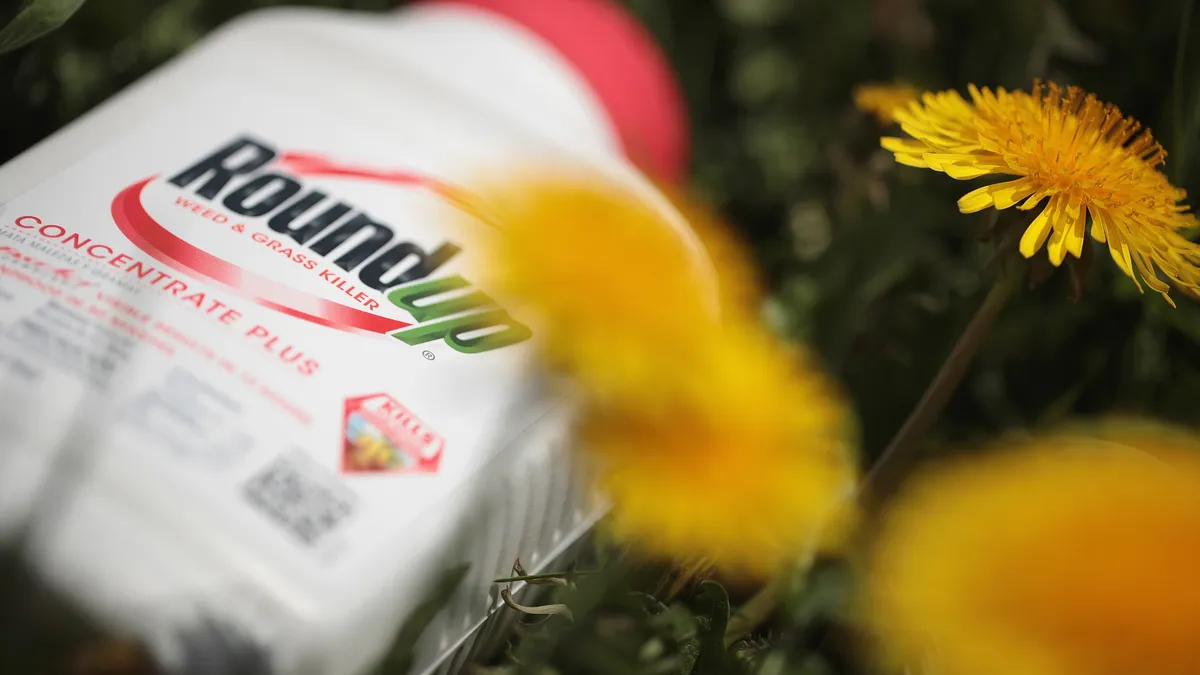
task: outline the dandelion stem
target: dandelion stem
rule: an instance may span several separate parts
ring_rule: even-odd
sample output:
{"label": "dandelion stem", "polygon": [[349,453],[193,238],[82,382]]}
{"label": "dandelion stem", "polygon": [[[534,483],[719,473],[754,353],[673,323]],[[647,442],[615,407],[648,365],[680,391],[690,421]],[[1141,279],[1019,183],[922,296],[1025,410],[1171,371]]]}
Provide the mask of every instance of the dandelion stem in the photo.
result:
{"label": "dandelion stem", "polygon": [[[918,403],[860,485],[859,496],[863,503],[869,503],[878,495],[887,491],[878,489],[894,484],[911,457],[917,442],[936,420],[958,386],[990,330],[1019,285],[1020,275],[1001,262],[999,275]],[[778,575],[756,592],[730,619],[725,638],[727,647],[757,630],[777,610],[782,580]]]}
{"label": "dandelion stem", "polygon": [[1003,267],[996,281],[961,334],[953,348],[909,416],[862,481],[859,494],[862,503],[871,504],[893,487],[911,460],[919,441],[934,423],[950,400],[995,322],[1018,286],[1019,275]]}
{"label": "dandelion stem", "polygon": [[783,580],[777,575],[756,592],[747,602],[737,609],[730,618],[725,635],[724,642],[727,648],[757,630],[777,609]]}

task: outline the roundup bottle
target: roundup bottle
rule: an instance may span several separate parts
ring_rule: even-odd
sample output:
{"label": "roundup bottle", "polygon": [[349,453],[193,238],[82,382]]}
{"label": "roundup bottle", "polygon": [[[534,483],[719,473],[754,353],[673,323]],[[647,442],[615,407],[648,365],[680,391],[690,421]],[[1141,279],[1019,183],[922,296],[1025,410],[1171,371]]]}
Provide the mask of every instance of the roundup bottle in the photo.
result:
{"label": "roundup bottle", "polygon": [[[444,568],[471,563],[456,595],[422,635],[412,673],[455,668],[498,600],[494,583],[518,558],[530,573],[546,567],[584,533],[601,512],[572,477],[563,448],[567,413],[530,378],[532,332],[516,311],[472,284],[470,233],[450,231],[439,210],[455,207],[453,187],[480,171],[544,160],[586,166],[652,194],[633,164],[678,179],[686,159],[683,109],[665,62],[634,21],[609,0],[448,0],[421,3],[384,17],[305,9],[281,9],[248,15],[0,169],[0,538],[20,547],[46,581],[112,630],[142,639],[170,670],[194,673],[233,673],[248,652],[271,672],[343,675],[368,672]],[[458,302],[429,302],[448,288]]]}

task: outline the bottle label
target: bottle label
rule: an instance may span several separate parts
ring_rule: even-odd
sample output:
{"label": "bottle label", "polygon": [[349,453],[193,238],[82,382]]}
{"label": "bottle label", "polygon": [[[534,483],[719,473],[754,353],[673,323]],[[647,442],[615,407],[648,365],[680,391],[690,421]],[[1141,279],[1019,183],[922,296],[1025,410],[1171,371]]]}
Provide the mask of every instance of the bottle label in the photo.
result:
{"label": "bottle label", "polygon": [[[91,451],[102,456],[97,475],[121,476],[131,499],[160,500],[149,484],[179,500],[162,508],[210,511],[217,536],[237,537],[317,565],[338,565],[375,540],[403,531],[406,522],[450,495],[453,487],[546,408],[519,395],[530,364],[530,330],[488,292],[473,283],[470,245],[490,225],[445,215],[471,203],[453,179],[512,149],[480,133],[456,132],[456,152],[446,152],[417,128],[405,144],[384,144],[317,110],[253,94],[225,97],[219,115],[199,93],[4,205],[0,213],[0,375],[22,394],[4,405],[6,419],[38,422],[6,425],[0,439],[7,448],[26,448],[25,464],[54,454],[33,426],[65,425],[82,416],[104,417]],[[76,409],[88,395],[95,403]]]}

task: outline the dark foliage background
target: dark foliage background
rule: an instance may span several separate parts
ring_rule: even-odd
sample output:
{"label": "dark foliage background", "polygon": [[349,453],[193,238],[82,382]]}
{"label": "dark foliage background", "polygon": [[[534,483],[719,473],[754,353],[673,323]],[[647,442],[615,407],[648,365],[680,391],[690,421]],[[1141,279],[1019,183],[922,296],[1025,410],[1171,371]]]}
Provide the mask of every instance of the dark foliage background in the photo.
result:
{"label": "dark foliage background", "polygon": [[[1187,0],[626,0],[663,43],[679,72],[693,113],[695,186],[717,204],[755,250],[773,293],[766,314],[779,330],[813,343],[848,389],[862,420],[866,459],[878,453],[917,399],[993,279],[983,268],[993,251],[981,238],[989,217],[959,215],[954,201],[971,187],[939,174],[896,166],[878,146],[879,124],[852,108],[851,89],[862,82],[902,79],[925,88],[964,88],[969,83],[1027,89],[1035,76],[1081,85],[1152,127],[1171,153],[1167,166],[1175,181],[1200,194],[1196,141],[1200,127],[1200,60],[1178,48],[1194,32]],[[1200,394],[1200,304],[1176,291],[1177,311],[1153,294],[1141,296],[1101,253],[1084,272],[1085,294],[1073,303],[1065,269],[1012,302],[951,404],[926,450],[980,440],[1001,431],[1051,424],[1072,416],[1132,411],[1192,424]],[[5,88],[0,119],[0,161],[12,157],[236,15],[278,2],[270,0],[99,0],[87,3],[65,27],[16,52],[0,56],[0,80]],[[856,648],[845,648],[849,630],[837,622],[844,580],[837,564],[822,569],[767,631],[719,656],[721,669],[778,657],[781,673],[852,672]],[[665,653],[695,648],[695,627],[712,620],[712,586],[690,588],[681,624],[653,597],[634,608],[620,585],[579,590],[607,612],[642,617],[589,664],[580,664],[594,622],[581,622],[563,633],[560,646],[525,642],[526,663],[555,662],[567,672],[637,672],[621,659],[642,649],[648,636],[663,635]],[[393,4],[387,0],[311,0],[301,3],[379,12]],[[786,639],[786,649],[768,648],[758,637]],[[0,19],[15,15],[18,3],[9,0]],[[714,667],[711,648],[698,667]],[[660,615],[653,627],[642,619]]]}

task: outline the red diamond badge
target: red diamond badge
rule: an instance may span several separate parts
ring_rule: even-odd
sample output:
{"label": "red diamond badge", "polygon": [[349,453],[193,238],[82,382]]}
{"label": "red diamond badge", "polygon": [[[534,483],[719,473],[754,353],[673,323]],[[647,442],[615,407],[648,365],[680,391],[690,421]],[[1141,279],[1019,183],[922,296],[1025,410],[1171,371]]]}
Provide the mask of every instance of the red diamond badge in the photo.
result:
{"label": "red diamond badge", "polygon": [[387,394],[380,393],[346,399],[345,404],[342,468],[344,472],[432,473],[438,471],[445,443],[444,439],[404,406]]}

